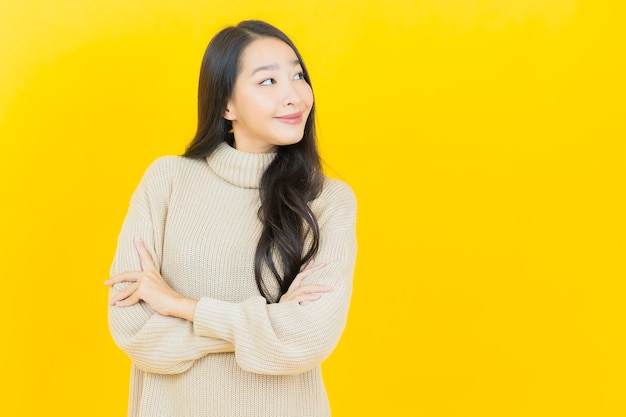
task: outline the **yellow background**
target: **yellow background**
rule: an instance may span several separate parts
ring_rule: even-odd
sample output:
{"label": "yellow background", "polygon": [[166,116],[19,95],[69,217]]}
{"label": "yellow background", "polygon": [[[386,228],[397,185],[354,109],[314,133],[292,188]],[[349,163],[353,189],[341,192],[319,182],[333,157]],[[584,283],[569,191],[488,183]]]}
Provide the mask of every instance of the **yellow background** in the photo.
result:
{"label": "yellow background", "polygon": [[283,29],[299,46],[312,75],[318,106],[321,149],[330,174],[351,183],[359,200],[359,253],[349,325],[338,348],[323,366],[335,416],[626,416],[625,270],[626,230],[624,219],[626,57],[625,8],[619,0],[415,0],[220,1],[180,0],[3,0],[0,4],[0,257],[2,337],[0,415],[122,416],[126,411],[129,361],[111,342],[106,322],[106,278],[130,195],[146,166],[157,156],[181,153],[195,130],[197,76],[205,44],[221,27],[248,18],[263,18]]}

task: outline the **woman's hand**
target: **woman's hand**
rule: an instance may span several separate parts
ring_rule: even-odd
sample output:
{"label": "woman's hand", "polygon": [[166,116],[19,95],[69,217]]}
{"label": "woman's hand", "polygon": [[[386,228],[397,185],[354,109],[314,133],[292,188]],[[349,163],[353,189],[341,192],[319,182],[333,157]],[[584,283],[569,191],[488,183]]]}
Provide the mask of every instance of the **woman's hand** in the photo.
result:
{"label": "woman's hand", "polygon": [[156,268],[150,255],[141,239],[135,239],[134,243],[139,255],[142,270],[122,273],[107,280],[104,284],[110,286],[123,282],[132,282],[130,286],[111,298],[110,305],[120,307],[132,306],[142,300],[160,314],[168,316],[173,316],[182,318],[192,321],[197,301],[186,298],[174,291],[164,280]]}
{"label": "woman's hand", "polygon": [[280,298],[279,303],[288,301],[295,300],[302,304],[302,302],[319,300],[323,294],[332,291],[332,288],[325,285],[309,284],[303,285],[302,281],[314,272],[323,268],[326,264],[315,264],[314,260],[310,260],[304,267],[301,272],[297,275],[286,293]]}

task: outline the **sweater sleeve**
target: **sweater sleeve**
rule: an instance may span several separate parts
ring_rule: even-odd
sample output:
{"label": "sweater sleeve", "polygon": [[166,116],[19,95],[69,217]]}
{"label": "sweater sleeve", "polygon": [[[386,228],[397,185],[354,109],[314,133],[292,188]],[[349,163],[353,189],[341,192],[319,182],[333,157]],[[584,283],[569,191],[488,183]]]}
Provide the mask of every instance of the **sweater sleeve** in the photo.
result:
{"label": "sweater sleeve", "polygon": [[225,339],[235,345],[235,356],[239,365],[247,371],[264,374],[287,375],[305,372],[317,366],[331,354],[340,338],[346,323],[352,288],[352,280],[356,257],[356,202],[352,190],[344,183],[334,180],[326,193],[324,200],[329,202],[318,219],[320,227],[320,247],[316,258],[317,262],[326,263],[325,267],[308,277],[309,283],[330,285],[334,291],[325,294],[317,301],[300,304],[295,301],[267,305],[265,298],[258,296],[250,298],[241,303],[232,303],[209,298],[201,298],[195,311],[194,328],[197,335]]}
{"label": "sweater sleeve", "polygon": [[[209,353],[232,352],[234,348],[232,343],[220,338],[202,337],[194,333],[192,323],[183,319],[161,315],[153,310],[143,301],[132,306],[126,307],[109,306],[108,311],[109,328],[115,342],[131,359],[135,365],[146,372],[166,374],[172,374],[184,372],[191,367],[195,360]],[[171,182],[171,168],[176,158],[167,157],[156,160],[147,170],[131,199],[130,206],[119,236],[117,249],[111,269],[111,276],[127,271],[136,271],[141,269],[139,258],[133,243],[134,237],[141,237],[150,252],[155,264],[159,268],[161,264],[163,235]],[[110,289],[110,298],[127,287],[130,283],[120,283]]]}

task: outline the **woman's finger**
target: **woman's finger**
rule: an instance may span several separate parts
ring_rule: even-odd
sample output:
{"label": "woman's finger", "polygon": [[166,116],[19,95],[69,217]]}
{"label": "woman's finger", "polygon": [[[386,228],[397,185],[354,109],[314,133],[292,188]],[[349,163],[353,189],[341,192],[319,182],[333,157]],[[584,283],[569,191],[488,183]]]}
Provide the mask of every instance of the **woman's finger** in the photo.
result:
{"label": "woman's finger", "polygon": [[311,284],[309,285],[305,285],[295,289],[289,291],[281,297],[280,301],[288,301],[293,300],[304,301],[317,300],[325,293],[331,292],[332,288],[325,285],[321,285]]}
{"label": "woman's finger", "polygon": [[134,283],[134,284],[123,290],[118,293],[109,300],[110,305],[116,305],[117,303],[130,297],[137,291],[138,287],[138,283]]}
{"label": "woman's finger", "polygon": [[137,250],[140,258],[140,262],[142,270],[155,270],[156,268],[150,254],[145,246],[144,241],[140,238],[135,238],[134,243]]}
{"label": "woman's finger", "polygon": [[326,285],[314,284],[306,284],[308,285],[303,285],[294,291],[294,294],[317,293],[324,293],[331,292],[332,288]]}
{"label": "woman's finger", "polygon": [[306,294],[295,298],[295,300],[299,303],[301,303],[307,301],[316,301],[322,298],[322,294],[316,293],[312,293],[314,294]]}
{"label": "woman's finger", "polygon": [[135,304],[142,300],[141,299],[136,293],[135,293],[130,296],[122,300],[118,301],[117,301],[113,304],[117,307],[127,307]]}
{"label": "woman's finger", "polygon": [[144,273],[140,271],[130,271],[128,272],[124,272],[110,278],[104,282],[104,284],[110,286],[123,282],[136,282]]}
{"label": "woman's finger", "polygon": [[287,292],[289,292],[296,289],[301,285],[304,278],[305,277],[300,274],[298,274],[294,279],[290,285]]}
{"label": "woman's finger", "polygon": [[293,295],[285,296],[280,300],[281,302],[290,301],[297,301],[297,302],[301,303],[305,301],[315,301],[320,299],[323,295],[323,293],[300,293],[302,294],[297,294]]}
{"label": "woman's finger", "polygon": [[294,279],[288,290],[288,292],[301,286],[303,280],[307,277],[314,272],[323,268],[326,264],[314,264],[314,260],[310,260],[305,266],[304,268]]}

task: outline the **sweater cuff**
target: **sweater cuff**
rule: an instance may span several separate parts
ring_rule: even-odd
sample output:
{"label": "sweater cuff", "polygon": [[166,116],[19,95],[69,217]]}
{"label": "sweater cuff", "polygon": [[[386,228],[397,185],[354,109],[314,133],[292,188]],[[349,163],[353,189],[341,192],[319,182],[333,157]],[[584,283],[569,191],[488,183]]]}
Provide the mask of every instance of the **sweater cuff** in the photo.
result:
{"label": "sweater cuff", "polygon": [[234,340],[234,332],[235,324],[241,320],[242,314],[241,308],[239,304],[219,300],[206,297],[200,299],[196,307],[194,315],[194,333],[199,336],[218,338],[228,341],[232,343]]}

